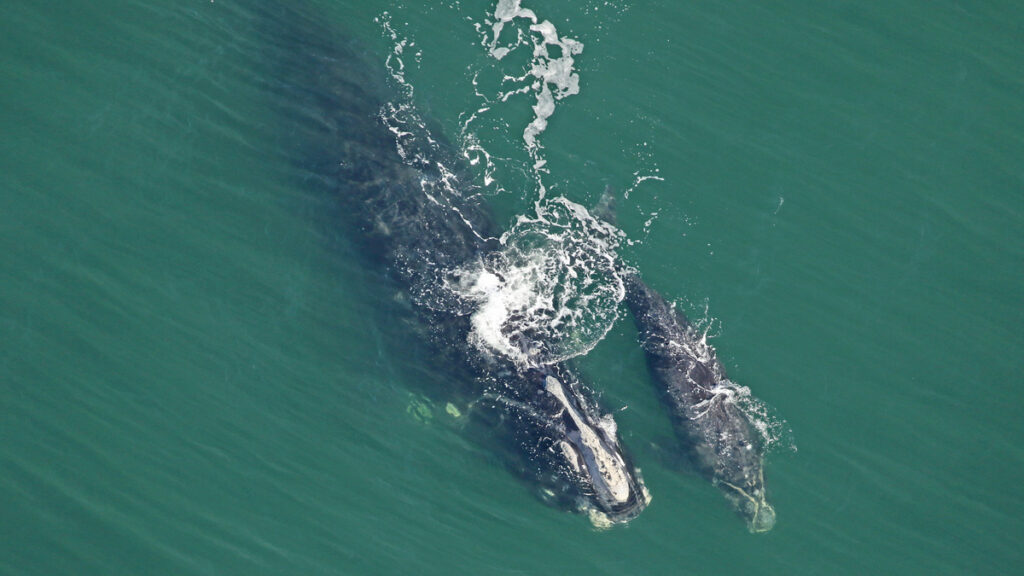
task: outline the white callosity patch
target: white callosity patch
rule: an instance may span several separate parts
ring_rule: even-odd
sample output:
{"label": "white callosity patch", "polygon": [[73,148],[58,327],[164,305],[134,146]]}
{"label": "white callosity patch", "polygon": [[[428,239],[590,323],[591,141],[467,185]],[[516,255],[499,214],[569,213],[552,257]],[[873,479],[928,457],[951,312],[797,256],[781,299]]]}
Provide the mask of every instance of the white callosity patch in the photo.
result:
{"label": "white callosity patch", "polygon": [[612,502],[620,504],[626,503],[630,496],[630,485],[624,462],[617,452],[611,451],[606,448],[595,430],[591,428],[567,398],[561,382],[549,375],[545,381],[545,389],[557,399],[578,428],[583,460],[594,476],[596,489],[600,491],[600,496]]}

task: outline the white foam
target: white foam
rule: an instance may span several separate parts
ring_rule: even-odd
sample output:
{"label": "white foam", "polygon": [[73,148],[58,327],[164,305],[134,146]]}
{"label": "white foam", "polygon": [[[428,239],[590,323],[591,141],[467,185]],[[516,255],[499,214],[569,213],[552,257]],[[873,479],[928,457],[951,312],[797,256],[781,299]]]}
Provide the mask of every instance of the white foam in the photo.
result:
{"label": "white foam", "polygon": [[[503,101],[516,94],[534,93],[536,101],[532,107],[535,116],[523,131],[523,139],[538,168],[544,164],[540,162],[538,136],[546,129],[548,120],[554,113],[557,100],[579,93],[579,76],[574,70],[575,62],[574,57],[582,53],[583,44],[575,39],[560,37],[554,24],[547,20],[539,21],[537,16],[532,10],[522,7],[521,0],[499,0],[492,15],[493,20],[489,20],[491,35],[478,28],[483,34],[482,43],[493,58],[500,61],[527,42],[533,46],[532,58],[528,70],[521,76],[505,75],[503,81],[517,83],[521,85],[500,94],[499,99]],[[530,21],[529,36],[517,29],[515,41],[509,45],[499,45],[506,25],[518,19]],[[549,46],[557,46],[560,53],[556,58],[551,55]]]}
{"label": "white foam", "polygon": [[[793,433],[786,420],[779,416],[776,411],[764,402],[754,397],[749,388],[738,384],[727,378],[716,369],[716,378],[722,379],[711,391],[713,395],[705,406],[697,405],[696,417],[700,417],[700,412],[714,401],[731,402],[742,411],[762,440],[765,451],[769,453],[781,448],[795,453],[797,449]],[[700,306],[703,310],[701,317],[691,318],[691,324],[700,337],[691,340],[685,345],[687,353],[708,365],[715,365],[714,358],[718,355],[709,340],[717,337],[716,327],[721,323],[710,316],[710,303],[706,298]]]}
{"label": "white foam", "polygon": [[[462,195],[465,187],[459,180],[453,168],[444,164],[441,160],[445,155],[415,106],[414,87],[405,75],[406,67],[403,57],[407,50],[415,46],[415,41],[398,33],[392,23],[391,15],[386,11],[374,20],[381,25],[383,35],[393,43],[392,49],[385,62],[391,81],[398,90],[399,96],[396,100],[385,104],[380,111],[380,118],[393,135],[397,152],[406,164],[422,170],[423,176],[420,181],[421,191],[433,202],[449,209],[466,223],[469,229],[479,237],[484,238],[458,208],[460,202],[452,202],[452,198]],[[418,51],[414,54],[417,64],[423,53]]]}
{"label": "white foam", "polygon": [[766,452],[771,452],[781,448],[793,452],[797,452],[797,447],[792,430],[785,419],[781,418],[774,409],[762,401],[752,396],[748,387],[738,387],[740,392],[734,401],[744,414],[762,439]]}
{"label": "white foam", "polygon": [[[574,69],[574,57],[582,52],[582,42],[560,36],[554,24],[539,18],[519,0],[500,0],[487,21],[488,29],[478,25],[486,52],[498,62],[518,49],[531,49],[529,62],[519,76],[504,75],[500,94],[483,95],[476,75],[473,79],[474,90],[484,103],[462,119],[461,153],[471,166],[482,166],[484,186],[496,184],[494,159],[468,127],[515,95],[534,94],[533,119],[523,129],[523,141],[532,161],[528,171],[538,186],[533,215],[522,215],[501,239],[502,251],[463,270],[441,271],[459,280],[438,288],[439,294],[426,295],[471,316],[470,343],[489,354],[500,354],[521,363],[556,362],[587,353],[606,335],[616,319],[625,288],[617,272],[616,250],[622,234],[614,227],[593,218],[584,207],[561,197],[547,198],[541,176],[547,169],[539,139],[561,99],[579,92],[579,78]],[[435,162],[438,155],[423,154],[438,147],[413,104],[414,90],[406,74],[405,57],[416,43],[397,32],[387,11],[378,19],[386,38],[394,44],[386,62],[392,80],[402,96],[382,110],[382,118],[394,134],[397,148],[407,163],[441,173],[440,178],[423,182],[424,192],[436,203],[453,206],[448,197],[459,193],[451,171]],[[515,37],[507,31],[519,20],[528,26],[515,26]]]}
{"label": "white foam", "polygon": [[520,216],[510,230],[501,239],[503,249],[488,259],[458,273],[461,282],[455,289],[465,299],[474,303],[469,341],[485,353],[503,355],[521,364],[558,362],[589,352],[608,332],[617,318],[619,305],[626,291],[618,273],[615,253],[620,237],[617,229],[590,216],[586,209],[563,198],[552,198],[540,217]]}

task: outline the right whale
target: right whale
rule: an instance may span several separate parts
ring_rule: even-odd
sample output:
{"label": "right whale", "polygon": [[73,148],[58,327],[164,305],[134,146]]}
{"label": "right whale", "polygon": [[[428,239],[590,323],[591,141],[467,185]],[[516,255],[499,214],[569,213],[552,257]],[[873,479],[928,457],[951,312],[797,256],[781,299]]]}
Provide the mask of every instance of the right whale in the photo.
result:
{"label": "right whale", "polygon": [[670,409],[675,430],[696,466],[717,485],[745,519],[751,532],[767,532],[775,525],[775,510],[766,500],[763,470],[764,444],[748,417],[735,401],[741,390],[727,378],[714,350],[678,310],[645,283],[635,271],[625,271],[623,277],[626,288],[625,300],[635,321],[650,370],[657,381],[664,400]]}
{"label": "right whale", "polygon": [[[510,468],[538,484],[543,500],[586,513],[597,526],[626,523],[644,510],[650,498],[641,476],[623,451],[612,416],[602,413],[592,393],[565,362],[550,364],[534,361],[520,364],[503,355],[481,353],[470,342],[472,303],[466,303],[452,287],[461,283],[460,271],[477,266],[500,249],[499,229],[456,148],[431,133],[387,81],[386,67],[356,41],[336,38],[319,22],[315,11],[293,3],[266,7],[267,53],[276,56],[269,87],[278,92],[289,131],[302,135],[300,143],[287,147],[311,188],[323,190],[338,200],[337,221],[368,266],[380,273],[381,302],[403,302],[408,306],[391,327],[411,350],[423,345],[430,356],[428,363],[443,376],[441,396],[462,403],[468,400],[474,429],[512,445],[505,455]],[[544,342],[519,342],[526,349],[540,347]]]}

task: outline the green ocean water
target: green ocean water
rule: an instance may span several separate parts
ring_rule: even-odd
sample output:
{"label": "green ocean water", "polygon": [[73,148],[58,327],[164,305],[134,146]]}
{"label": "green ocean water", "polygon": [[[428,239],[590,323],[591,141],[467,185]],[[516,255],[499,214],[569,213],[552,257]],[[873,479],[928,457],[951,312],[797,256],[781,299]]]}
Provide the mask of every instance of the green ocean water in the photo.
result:
{"label": "green ocean water", "polygon": [[[619,224],[630,241],[620,251],[655,287],[705,324],[730,375],[767,403],[789,432],[769,455],[765,474],[779,522],[770,534],[751,535],[714,487],[679,464],[666,412],[658,402],[627,315],[578,366],[610,412],[654,499],[629,526],[596,531],[583,516],[550,507],[418,391],[420,378],[445,378],[387,320],[380,279],[337,225],[337,203],[305,180],[293,147],[303,134],[274,79],[281,69],[271,45],[281,23],[267,17],[267,1],[68,3],[14,0],[0,4],[0,574],[1010,574],[1024,563],[1019,538],[1024,532],[1024,426],[1020,417],[1024,362],[1024,10],[1012,2],[724,2],[524,2],[585,48],[575,61],[581,92],[560,101],[542,139],[550,191],[590,206],[608,186],[620,193]],[[316,0],[299,9],[316,27],[288,33],[354,38],[382,63],[400,40],[413,103],[451,143],[499,73],[481,40],[491,1],[408,2]],[[486,148],[499,162],[496,207],[513,214],[532,201],[515,190],[529,161],[519,136],[532,115],[530,98],[520,94],[490,110]]]}

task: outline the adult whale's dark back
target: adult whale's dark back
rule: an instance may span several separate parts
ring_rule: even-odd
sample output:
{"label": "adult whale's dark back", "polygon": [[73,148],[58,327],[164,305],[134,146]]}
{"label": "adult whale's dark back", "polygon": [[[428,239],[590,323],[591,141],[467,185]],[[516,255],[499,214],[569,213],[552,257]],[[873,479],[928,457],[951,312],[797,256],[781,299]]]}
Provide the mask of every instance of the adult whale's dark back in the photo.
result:
{"label": "adult whale's dark back", "polygon": [[334,40],[322,25],[292,7],[278,7],[266,25],[276,30],[273,52],[279,56],[281,81],[274,85],[290,103],[286,116],[306,140],[297,144],[297,160],[308,168],[307,180],[331,190],[339,198],[341,225],[364,251],[367,263],[386,273],[388,285],[410,303],[409,326],[428,344],[449,377],[452,398],[472,399],[474,416],[513,441],[519,458],[518,470],[528,473],[554,500],[579,506],[598,522],[624,522],[638,515],[649,499],[640,476],[623,454],[611,418],[601,415],[590,395],[566,365],[517,365],[500,356],[481,354],[468,343],[471,307],[448,288],[459,269],[479,261],[498,245],[496,228],[459,159],[440,138],[426,130],[416,116],[387,84],[383,60],[353,42]]}
{"label": "adult whale's dark back", "polygon": [[766,498],[763,472],[764,448],[762,440],[737,402],[740,389],[727,378],[714,350],[686,319],[658,293],[643,282],[637,273],[628,271],[625,275],[626,301],[640,331],[640,338],[651,370],[670,409],[678,436],[689,451],[693,461],[707,477],[717,484],[747,520],[752,532],[767,532],[774,526],[776,515]]}

